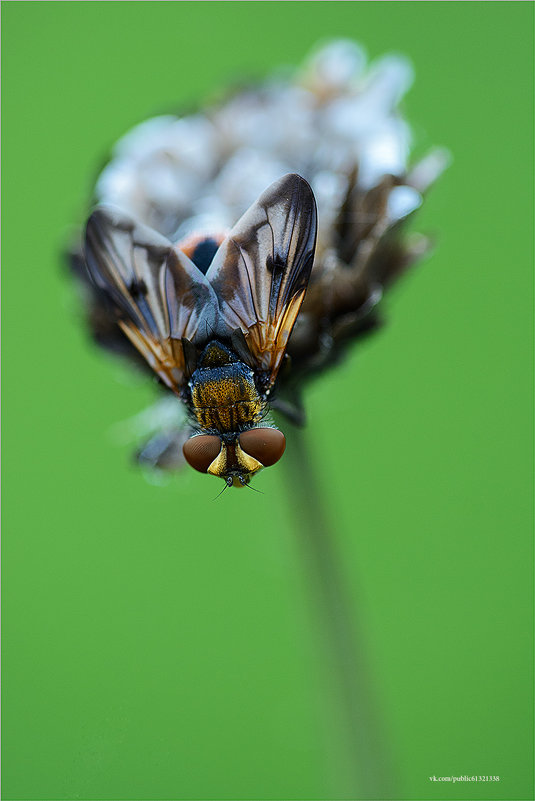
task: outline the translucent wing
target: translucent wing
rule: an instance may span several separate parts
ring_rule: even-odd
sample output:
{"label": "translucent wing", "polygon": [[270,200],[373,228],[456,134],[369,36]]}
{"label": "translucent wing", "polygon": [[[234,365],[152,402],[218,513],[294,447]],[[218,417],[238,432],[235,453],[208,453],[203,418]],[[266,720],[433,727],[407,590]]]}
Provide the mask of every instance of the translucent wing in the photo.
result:
{"label": "translucent wing", "polygon": [[304,296],[312,267],[316,239],[317,217],[315,198],[308,183],[297,174],[288,174],[270,186],[240,219],[218,250],[206,276],[218,296],[222,320],[231,330],[241,329],[245,336],[248,347],[257,364],[269,374],[269,385],[273,384]]}
{"label": "translucent wing", "polygon": [[178,394],[184,381],[185,361],[182,338],[193,341],[199,333],[202,337],[215,328],[217,319],[217,300],[213,290],[204,276],[192,262],[166,239],[151,229],[137,223],[117,210],[100,206],[90,217],[86,228],[85,255],[89,274],[97,287],[109,300],[119,326],[155,372],[169,388]]}

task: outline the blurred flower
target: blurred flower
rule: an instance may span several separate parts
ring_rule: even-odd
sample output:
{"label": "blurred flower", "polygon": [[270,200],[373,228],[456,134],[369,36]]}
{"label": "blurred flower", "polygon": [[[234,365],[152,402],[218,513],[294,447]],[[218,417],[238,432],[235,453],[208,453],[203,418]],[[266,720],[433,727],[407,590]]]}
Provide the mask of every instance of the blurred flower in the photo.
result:
{"label": "blurred flower", "polygon": [[[397,106],[412,81],[412,68],[403,57],[387,56],[367,67],[363,50],[351,41],[336,41],[316,51],[292,77],[269,79],[262,85],[243,90],[188,117],[163,116],[141,123],[118,142],[96,185],[96,202],[111,204],[176,242],[192,233],[228,230],[266,187],[285,173],[300,173],[310,184],[317,199],[319,226],[316,256],[308,290],[288,345],[288,366],[279,373],[276,395],[270,405],[300,424],[305,420],[300,394],[311,376],[335,364],[349,344],[378,325],[377,305],[385,289],[429,247],[425,237],[404,234],[405,222],[421,204],[423,195],[447,164],[447,153],[436,149],[416,165],[408,165],[411,132]],[[80,252],[74,252],[70,261],[85,287],[91,326],[98,343],[146,365],[109,315],[87,280]],[[161,428],[140,452],[141,462],[169,468],[180,462],[184,417],[178,410],[174,420],[167,404]],[[151,432],[159,414],[151,416]]]}

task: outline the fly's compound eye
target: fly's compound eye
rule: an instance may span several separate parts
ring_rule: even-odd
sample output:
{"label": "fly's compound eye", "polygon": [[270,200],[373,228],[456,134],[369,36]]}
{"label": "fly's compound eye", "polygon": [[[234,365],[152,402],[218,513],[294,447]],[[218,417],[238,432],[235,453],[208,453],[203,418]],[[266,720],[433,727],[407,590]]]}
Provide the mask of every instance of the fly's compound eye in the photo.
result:
{"label": "fly's compound eye", "polygon": [[216,435],[200,435],[189,438],[183,445],[183,453],[185,458],[189,465],[198,471],[203,473],[207,472],[210,465],[218,456],[221,450],[222,444],[220,437]]}
{"label": "fly's compound eye", "polygon": [[286,446],[286,442],[284,434],[280,430],[273,428],[255,428],[240,434],[239,439],[240,446],[243,451],[254,458],[265,467],[275,464],[282,456]]}

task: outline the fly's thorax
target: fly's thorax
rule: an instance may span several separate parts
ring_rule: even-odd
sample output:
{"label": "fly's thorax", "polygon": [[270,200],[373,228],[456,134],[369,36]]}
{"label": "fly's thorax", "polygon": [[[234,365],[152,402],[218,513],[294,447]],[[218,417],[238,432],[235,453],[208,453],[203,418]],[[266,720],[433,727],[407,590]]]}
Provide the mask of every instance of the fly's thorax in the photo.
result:
{"label": "fly's thorax", "polygon": [[189,383],[192,411],[200,427],[205,430],[227,433],[237,432],[253,425],[262,417],[265,404],[257,389],[253,370],[237,358],[230,349],[218,342],[212,342],[204,350],[199,360],[199,365],[192,375]]}

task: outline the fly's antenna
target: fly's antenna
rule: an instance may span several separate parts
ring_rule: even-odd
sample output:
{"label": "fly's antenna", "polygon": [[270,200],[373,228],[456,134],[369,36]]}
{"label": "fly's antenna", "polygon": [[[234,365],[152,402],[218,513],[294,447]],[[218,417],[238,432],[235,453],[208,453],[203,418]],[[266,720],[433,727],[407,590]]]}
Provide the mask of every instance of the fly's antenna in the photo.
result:
{"label": "fly's antenna", "polygon": [[221,491],[212,499],[213,501],[217,500],[230,485],[226,483],[225,484],[225,485]]}
{"label": "fly's antenna", "polygon": [[259,490],[247,483],[243,485],[251,490],[260,494],[265,494],[263,491]]}

